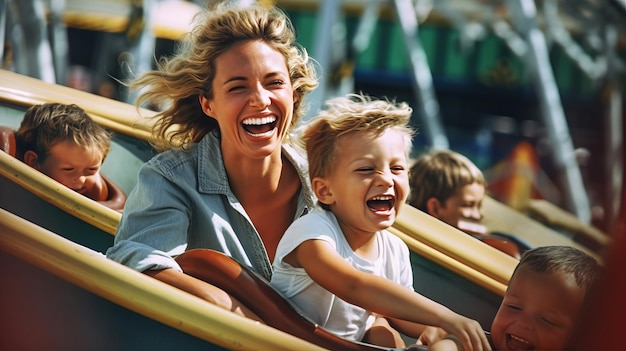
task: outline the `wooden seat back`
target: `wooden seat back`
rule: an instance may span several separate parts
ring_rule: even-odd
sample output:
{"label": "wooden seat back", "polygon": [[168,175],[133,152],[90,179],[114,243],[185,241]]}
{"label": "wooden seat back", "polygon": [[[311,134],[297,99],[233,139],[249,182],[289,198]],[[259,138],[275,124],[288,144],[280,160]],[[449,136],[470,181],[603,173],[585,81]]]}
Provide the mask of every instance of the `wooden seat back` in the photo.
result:
{"label": "wooden seat back", "polygon": [[15,131],[11,127],[5,126],[0,126],[0,150],[5,152],[14,157],[16,156],[16,146]]}
{"label": "wooden seat back", "polygon": [[286,299],[270,286],[268,282],[243,265],[226,255],[215,250],[203,249],[192,249],[178,256],[176,260],[182,268],[185,273],[209,283],[222,289],[245,305],[270,326],[331,350],[359,351],[378,350],[390,350],[365,343],[351,341],[340,337],[325,330],[302,315]]}

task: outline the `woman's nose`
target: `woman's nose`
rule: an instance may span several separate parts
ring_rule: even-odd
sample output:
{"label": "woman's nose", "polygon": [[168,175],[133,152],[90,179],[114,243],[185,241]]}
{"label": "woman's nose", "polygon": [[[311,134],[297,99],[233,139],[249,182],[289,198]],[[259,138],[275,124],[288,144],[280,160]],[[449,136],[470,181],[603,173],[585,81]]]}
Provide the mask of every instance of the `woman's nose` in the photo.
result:
{"label": "woman's nose", "polygon": [[264,108],[270,104],[270,93],[265,89],[261,87],[260,87],[256,89],[255,88],[250,99],[250,105],[256,107]]}

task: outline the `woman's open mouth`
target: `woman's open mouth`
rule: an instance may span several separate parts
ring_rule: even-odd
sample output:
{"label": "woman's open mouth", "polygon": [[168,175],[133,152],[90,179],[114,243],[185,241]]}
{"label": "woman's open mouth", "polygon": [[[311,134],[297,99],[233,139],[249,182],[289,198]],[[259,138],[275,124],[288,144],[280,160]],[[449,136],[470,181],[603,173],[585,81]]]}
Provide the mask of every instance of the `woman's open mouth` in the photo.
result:
{"label": "woman's open mouth", "polygon": [[270,135],[276,127],[277,118],[273,116],[268,117],[256,118],[251,118],[245,119],[242,123],[243,127],[247,134],[256,137],[260,137]]}

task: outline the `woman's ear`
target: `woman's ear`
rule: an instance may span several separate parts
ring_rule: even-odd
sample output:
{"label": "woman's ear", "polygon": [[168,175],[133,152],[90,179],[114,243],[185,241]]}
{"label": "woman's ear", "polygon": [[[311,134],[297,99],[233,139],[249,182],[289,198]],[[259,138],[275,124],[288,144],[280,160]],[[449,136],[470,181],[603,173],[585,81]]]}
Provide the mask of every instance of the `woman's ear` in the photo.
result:
{"label": "woman's ear", "polygon": [[426,205],[427,213],[432,216],[435,217],[439,218],[439,213],[441,205],[441,204],[437,198],[433,197],[432,197],[427,200]]}
{"label": "woman's ear", "polygon": [[23,157],[24,163],[34,168],[38,168],[37,167],[38,156],[37,153],[31,150],[29,150],[25,152]]}
{"label": "woman's ear", "polygon": [[212,108],[211,104],[212,106],[211,100],[202,95],[200,95],[199,98],[199,102],[204,113],[208,116],[212,116],[212,112],[213,112]]}
{"label": "woman's ear", "polygon": [[316,177],[311,180],[313,190],[319,202],[323,204],[330,205],[334,203],[334,199],[332,191],[324,179],[319,177]]}

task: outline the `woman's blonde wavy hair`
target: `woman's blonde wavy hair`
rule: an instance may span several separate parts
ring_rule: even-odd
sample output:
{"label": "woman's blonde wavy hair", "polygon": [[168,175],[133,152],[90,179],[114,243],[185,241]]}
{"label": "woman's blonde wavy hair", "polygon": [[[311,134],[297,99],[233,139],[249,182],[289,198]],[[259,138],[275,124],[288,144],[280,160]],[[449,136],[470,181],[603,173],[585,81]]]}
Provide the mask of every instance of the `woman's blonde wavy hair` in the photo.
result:
{"label": "woman's blonde wavy hair", "polygon": [[304,95],[317,86],[317,79],[313,62],[308,56],[305,50],[295,42],[295,33],[291,22],[283,11],[275,7],[265,7],[258,5],[240,7],[219,3],[204,10],[196,16],[196,27],[180,42],[176,55],[170,58],[162,58],[157,64],[157,69],[146,73],[136,79],[129,84],[130,89],[137,89],[140,93],[136,102],[137,106],[146,104],[160,111],[155,115],[156,121],[153,127],[153,144],[159,151],[171,148],[186,148],[191,144],[197,142],[211,130],[218,128],[217,122],[204,114],[199,101],[200,94],[210,99],[213,95],[212,84],[216,72],[215,59],[235,44],[242,41],[259,40],[266,43],[281,53],[285,57],[294,92],[294,109],[291,127],[295,126],[305,111],[303,104]]}

